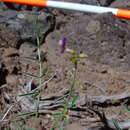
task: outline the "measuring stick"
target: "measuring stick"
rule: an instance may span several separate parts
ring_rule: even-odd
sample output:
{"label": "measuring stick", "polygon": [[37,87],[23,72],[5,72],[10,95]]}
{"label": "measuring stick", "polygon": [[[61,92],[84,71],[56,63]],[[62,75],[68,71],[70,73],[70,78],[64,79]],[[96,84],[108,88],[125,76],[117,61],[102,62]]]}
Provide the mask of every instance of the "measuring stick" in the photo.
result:
{"label": "measuring stick", "polygon": [[56,1],[48,0],[0,0],[2,2],[7,2],[16,3],[28,5],[38,6],[47,7],[57,8],[64,9],[79,11],[85,12],[96,13],[106,13],[110,12],[114,15],[120,18],[130,19],[130,10],[124,9],[113,8],[107,7],[96,6],[84,4],[77,3],[67,2]]}

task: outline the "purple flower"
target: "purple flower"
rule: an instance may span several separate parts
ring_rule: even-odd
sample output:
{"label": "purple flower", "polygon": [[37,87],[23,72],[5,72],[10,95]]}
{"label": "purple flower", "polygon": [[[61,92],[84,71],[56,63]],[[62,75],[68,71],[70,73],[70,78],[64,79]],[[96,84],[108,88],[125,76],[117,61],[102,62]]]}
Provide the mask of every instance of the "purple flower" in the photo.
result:
{"label": "purple flower", "polygon": [[63,38],[63,39],[59,41],[60,48],[60,52],[63,53],[66,49],[67,38]]}

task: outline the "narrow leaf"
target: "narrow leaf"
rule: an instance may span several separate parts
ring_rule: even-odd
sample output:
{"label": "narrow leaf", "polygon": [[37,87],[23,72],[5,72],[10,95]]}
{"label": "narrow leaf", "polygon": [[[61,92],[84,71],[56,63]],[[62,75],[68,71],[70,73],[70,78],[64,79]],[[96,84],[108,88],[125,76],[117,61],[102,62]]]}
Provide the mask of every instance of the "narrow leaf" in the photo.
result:
{"label": "narrow leaf", "polygon": [[63,105],[67,102],[64,101],[62,102],[61,102],[56,103],[62,106],[65,106]]}
{"label": "narrow leaf", "polygon": [[59,113],[61,112],[57,113],[56,113],[52,115],[52,117],[57,118],[62,118],[64,116],[63,113]]}
{"label": "narrow leaf", "polygon": [[119,126],[119,124],[117,120],[113,119],[112,120],[112,121],[116,129],[117,130],[122,130]]}
{"label": "narrow leaf", "polygon": [[60,126],[59,130],[64,130],[64,127],[62,126]]}
{"label": "narrow leaf", "polygon": [[37,58],[33,57],[23,57],[25,58],[32,61],[39,62],[39,60]]}
{"label": "narrow leaf", "polygon": [[44,36],[41,36],[40,39],[39,43],[40,41],[40,45],[43,45],[44,44],[43,40],[44,42]]}
{"label": "narrow leaf", "polygon": [[41,78],[41,76],[32,74],[30,73],[22,72],[23,75],[34,78]]}
{"label": "narrow leaf", "polygon": [[38,48],[40,47],[40,38],[37,33],[37,36],[36,36]]}
{"label": "narrow leaf", "polygon": [[17,114],[16,117],[29,116],[35,115],[37,113],[33,112],[29,112],[25,113]]}
{"label": "narrow leaf", "polygon": [[44,42],[44,36],[39,36],[37,33],[36,40],[37,38],[37,43],[38,47],[39,47],[44,44],[43,40]]}
{"label": "narrow leaf", "polygon": [[76,101],[78,100],[79,96],[74,96],[72,101],[72,105],[75,105]]}
{"label": "narrow leaf", "polygon": [[41,56],[40,54],[41,60],[41,62],[45,61],[47,57],[47,52],[45,52],[41,51]]}
{"label": "narrow leaf", "polygon": [[29,42],[24,42],[24,44],[28,45],[34,48],[37,48],[37,45],[33,44],[35,43]]}
{"label": "narrow leaf", "polygon": [[32,96],[37,94],[39,92],[33,92],[31,93],[21,94],[18,96]]}
{"label": "narrow leaf", "polygon": [[129,109],[128,105],[124,104],[126,105],[123,105],[124,109],[126,109],[130,114],[130,107]]}
{"label": "narrow leaf", "polygon": [[48,68],[44,68],[42,71],[42,75],[40,77],[41,79],[44,75],[45,77],[45,75],[48,71]]}

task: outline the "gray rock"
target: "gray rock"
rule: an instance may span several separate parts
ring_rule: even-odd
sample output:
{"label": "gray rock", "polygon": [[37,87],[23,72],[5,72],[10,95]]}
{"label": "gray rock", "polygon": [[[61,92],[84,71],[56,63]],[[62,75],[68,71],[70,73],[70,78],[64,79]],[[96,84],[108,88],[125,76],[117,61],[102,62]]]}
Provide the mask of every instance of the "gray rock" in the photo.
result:
{"label": "gray rock", "polygon": [[130,0],[115,0],[111,5],[111,7],[123,8],[130,9]]}
{"label": "gray rock", "polygon": [[105,6],[109,6],[116,0],[99,0],[100,4],[100,5]]}
{"label": "gray rock", "polygon": [[[88,60],[101,64],[103,64],[108,65],[112,67],[116,67],[126,71],[129,70],[130,64],[130,60],[129,62],[130,56],[130,38],[129,21],[117,18],[111,14],[109,12],[108,14],[104,14],[92,15],[88,16],[88,15],[81,14],[77,16],[74,16],[70,19],[68,21],[62,18],[62,20],[59,19],[59,24],[61,20],[64,24],[59,27],[56,31],[52,33],[50,37],[48,37],[50,45],[53,49],[56,47],[55,43],[57,43],[59,39],[63,39],[63,37],[67,37],[68,41],[67,47],[75,50],[79,52],[82,52],[88,55],[87,61]],[[52,36],[52,41],[51,39]]]}
{"label": "gray rock", "polygon": [[7,10],[8,9],[20,11],[24,10],[28,10],[32,11],[33,10],[38,10],[36,11],[41,10],[44,8],[40,7],[37,7],[28,5],[16,4],[5,2],[0,2],[0,9],[3,10]]}
{"label": "gray rock", "polygon": [[81,2],[79,3],[86,4],[95,5],[99,5],[99,1],[97,0],[81,0]]}
{"label": "gray rock", "polygon": [[[40,36],[45,37],[49,32],[49,31],[53,30],[55,23],[55,19],[53,15],[52,14],[40,11],[39,12],[25,11],[18,11],[10,10],[2,11],[1,9],[0,14],[0,43],[1,41],[0,47],[19,47],[19,44],[24,41],[27,40],[34,41],[36,38],[36,32],[38,32]],[[14,36],[9,37],[10,35],[11,34]],[[12,44],[10,43],[8,42],[12,42]],[[11,41],[8,40],[10,39]]]}
{"label": "gray rock", "polygon": [[108,6],[112,4],[115,0],[81,0],[81,3],[86,4],[95,5]]}

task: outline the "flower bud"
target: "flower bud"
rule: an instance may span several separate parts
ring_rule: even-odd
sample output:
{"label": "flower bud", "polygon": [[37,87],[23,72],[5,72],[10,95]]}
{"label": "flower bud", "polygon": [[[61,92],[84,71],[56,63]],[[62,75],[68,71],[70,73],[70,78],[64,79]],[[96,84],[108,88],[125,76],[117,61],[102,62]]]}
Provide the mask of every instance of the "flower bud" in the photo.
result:
{"label": "flower bud", "polygon": [[82,59],[89,57],[88,56],[82,53],[83,54],[79,54],[79,58]]}
{"label": "flower bud", "polygon": [[73,50],[68,48],[67,47],[66,52],[72,55],[76,54],[77,53]]}

